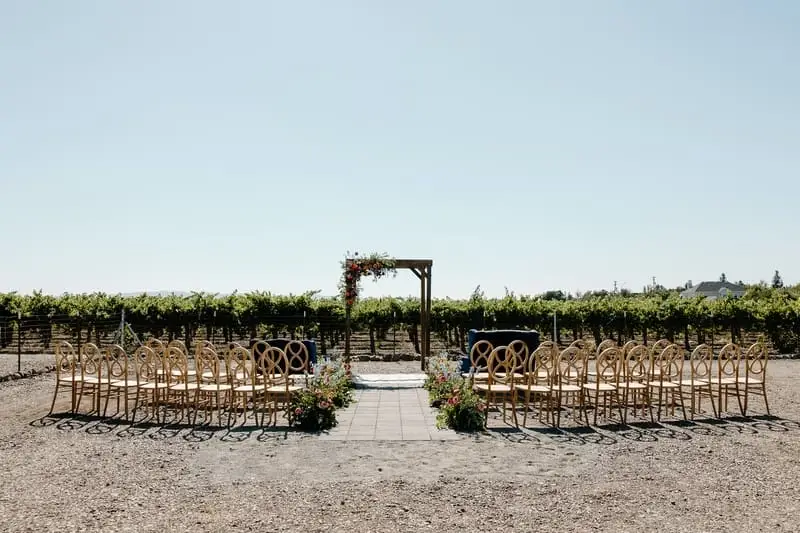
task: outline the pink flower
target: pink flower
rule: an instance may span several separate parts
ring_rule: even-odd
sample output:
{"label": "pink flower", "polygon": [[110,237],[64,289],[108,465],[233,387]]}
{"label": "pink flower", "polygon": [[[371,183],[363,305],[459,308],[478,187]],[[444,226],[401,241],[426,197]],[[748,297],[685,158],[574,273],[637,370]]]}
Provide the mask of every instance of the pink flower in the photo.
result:
{"label": "pink flower", "polygon": [[323,401],[318,404],[320,409],[326,409],[329,407],[329,403],[327,401]]}
{"label": "pink flower", "polygon": [[298,407],[299,408],[295,408],[294,412],[295,416],[300,416],[303,412],[302,408]]}

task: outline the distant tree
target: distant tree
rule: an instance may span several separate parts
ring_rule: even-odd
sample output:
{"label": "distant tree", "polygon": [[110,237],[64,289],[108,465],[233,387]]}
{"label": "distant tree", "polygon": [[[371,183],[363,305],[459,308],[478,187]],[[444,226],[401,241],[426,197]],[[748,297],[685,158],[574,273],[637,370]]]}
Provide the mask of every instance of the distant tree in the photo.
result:
{"label": "distant tree", "polygon": [[778,270],[776,270],[773,277],[772,282],[772,288],[776,289],[783,288],[784,284]]}
{"label": "distant tree", "polygon": [[568,299],[562,290],[550,290],[545,292],[542,296],[542,300],[554,300],[563,301]]}
{"label": "distant tree", "polygon": [[727,282],[727,277],[725,273],[723,272],[720,276],[719,281],[725,283],[723,282]]}

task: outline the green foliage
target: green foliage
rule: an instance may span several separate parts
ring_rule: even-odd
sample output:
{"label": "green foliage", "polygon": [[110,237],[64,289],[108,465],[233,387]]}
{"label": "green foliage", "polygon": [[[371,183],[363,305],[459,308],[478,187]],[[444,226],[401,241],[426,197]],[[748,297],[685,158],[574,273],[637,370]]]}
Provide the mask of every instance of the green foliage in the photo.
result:
{"label": "green foliage", "polygon": [[335,413],[336,408],[334,402],[333,396],[320,387],[310,387],[293,393],[287,414],[289,424],[305,431],[320,431],[329,429],[337,425]]}
{"label": "green foliage", "polygon": [[329,429],[337,425],[336,409],[347,407],[352,401],[352,395],[353,383],[343,366],[337,362],[326,362],[315,365],[314,373],[308,380],[306,388],[293,393],[289,408],[286,413],[290,425],[308,431],[320,431]]}
{"label": "green foliage", "polygon": [[450,360],[444,355],[429,358],[426,380],[422,386],[429,392],[429,401],[432,406],[438,406],[444,401],[451,396],[453,389],[459,386],[462,380],[458,368],[458,363]]}
{"label": "green foliage", "polygon": [[[647,332],[651,338],[655,335],[681,335],[689,328],[698,331],[725,328],[731,331],[767,334],[778,350],[786,353],[800,350],[800,287],[771,288],[764,284],[750,286],[742,299],[724,298],[716,300],[681,299],[676,291],[656,291],[632,296],[598,293],[575,299],[565,299],[553,294],[536,297],[508,294],[501,298],[486,298],[479,286],[468,300],[436,299],[432,301],[431,320],[433,331],[461,342],[470,328],[516,328],[552,332],[554,313],[560,329],[604,336]],[[329,347],[345,329],[345,303],[338,297],[322,298],[312,291],[299,295],[274,295],[268,292],[236,293],[223,297],[207,293],[196,293],[186,296],[140,296],[125,297],[100,293],[51,296],[37,292],[30,295],[0,294],[0,322],[14,321],[19,313],[46,336],[50,326],[64,326],[72,331],[116,329],[122,310],[139,336],[170,334],[176,336],[191,334],[200,327],[238,336],[255,336],[281,331],[311,337],[325,336]],[[355,330],[371,329],[379,333],[395,325],[419,325],[419,300],[415,298],[367,298],[356,302],[352,312],[352,323]]]}
{"label": "green foliage", "polygon": [[469,382],[460,375],[457,362],[451,361],[444,355],[430,358],[428,365],[428,374],[424,386],[428,391],[431,404],[437,406],[440,410],[437,416],[437,427],[442,428],[447,427],[455,430],[472,432],[484,429],[486,425],[486,403],[471,388]]}
{"label": "green foliage", "polygon": [[487,409],[485,401],[473,391],[467,380],[462,379],[451,389],[451,393],[441,405],[437,418],[437,427],[442,428],[447,427],[458,431],[473,432],[482,430],[486,427]]}

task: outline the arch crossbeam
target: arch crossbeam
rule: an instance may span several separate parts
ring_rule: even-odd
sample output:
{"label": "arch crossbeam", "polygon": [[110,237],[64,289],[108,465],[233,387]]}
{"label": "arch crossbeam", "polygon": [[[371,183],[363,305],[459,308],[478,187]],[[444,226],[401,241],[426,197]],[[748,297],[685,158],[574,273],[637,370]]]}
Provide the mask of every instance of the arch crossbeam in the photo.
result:
{"label": "arch crossbeam", "polygon": [[[431,282],[433,261],[429,259],[392,259],[394,269],[409,269],[420,281],[420,336],[421,368],[424,372],[427,367],[427,360],[430,356],[430,346],[431,342],[430,327],[431,305]],[[348,304],[346,308],[345,363],[349,369],[351,353],[351,308]],[[345,268],[349,268],[353,260],[349,259],[345,261]]]}

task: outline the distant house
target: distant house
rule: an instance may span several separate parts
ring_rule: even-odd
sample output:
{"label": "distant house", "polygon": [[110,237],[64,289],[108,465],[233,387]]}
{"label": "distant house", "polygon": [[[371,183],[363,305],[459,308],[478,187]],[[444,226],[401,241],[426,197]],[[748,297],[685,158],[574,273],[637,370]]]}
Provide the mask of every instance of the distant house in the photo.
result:
{"label": "distant house", "polygon": [[731,296],[736,298],[741,297],[745,294],[746,288],[743,286],[725,281],[726,282],[712,281],[706,281],[689,287],[680,294],[682,298],[693,298],[698,296],[702,296],[709,299],[714,299],[727,296]]}

